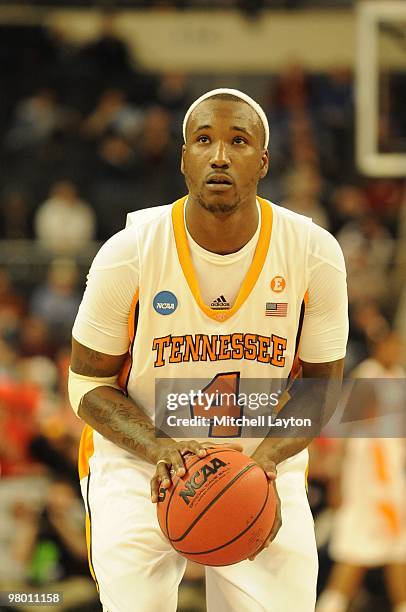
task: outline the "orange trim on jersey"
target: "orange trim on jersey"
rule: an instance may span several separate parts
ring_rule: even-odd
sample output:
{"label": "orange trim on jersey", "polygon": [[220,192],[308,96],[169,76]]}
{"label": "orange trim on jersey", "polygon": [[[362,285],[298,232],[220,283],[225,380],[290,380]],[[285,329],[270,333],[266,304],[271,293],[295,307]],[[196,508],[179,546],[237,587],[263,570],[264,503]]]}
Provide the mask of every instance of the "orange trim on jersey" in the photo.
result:
{"label": "orange trim on jersey", "polygon": [[79,475],[80,480],[85,477],[89,475],[89,458],[93,455],[94,451],[93,436],[93,429],[89,425],[85,425],[81,435],[80,443],[79,448],[78,465]]}
{"label": "orange trim on jersey", "polygon": [[136,328],[135,323],[135,312],[138,304],[139,298],[139,290],[137,289],[134,295],[130,309],[128,317],[129,343],[128,354],[119,373],[118,378],[118,383],[123,391],[127,392],[127,387],[129,376],[132,366],[133,358],[132,360],[133,345],[135,337]]}
{"label": "orange trim on jersey", "polygon": [[271,205],[265,200],[258,197],[261,210],[261,227],[258,242],[252,262],[240,289],[233,307],[229,309],[219,309],[213,310],[203,302],[200,291],[190,252],[184,220],[184,207],[187,196],[175,202],[172,211],[172,218],[175,240],[179,259],[182,269],[191,291],[200,309],[209,317],[220,323],[228,319],[235,314],[245,301],[251,292],[262,270],[268,251],[272,232],[273,214]]}
{"label": "orange trim on jersey", "polygon": [[309,299],[309,292],[307,289],[306,292],[305,292],[303,300],[305,304],[305,306],[307,306]]}

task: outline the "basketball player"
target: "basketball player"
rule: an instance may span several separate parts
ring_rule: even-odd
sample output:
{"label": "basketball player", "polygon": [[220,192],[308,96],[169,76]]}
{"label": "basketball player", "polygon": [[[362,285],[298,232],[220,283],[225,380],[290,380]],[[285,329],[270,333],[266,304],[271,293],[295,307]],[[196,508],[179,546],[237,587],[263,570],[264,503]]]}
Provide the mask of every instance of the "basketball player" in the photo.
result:
{"label": "basketball player", "polygon": [[[263,109],[247,95],[236,90],[221,89],[208,92],[192,104],[185,116],[181,167],[189,194],[172,204],[131,213],[127,228],[112,237],[100,250],[91,267],[84,296],[73,330],[73,346],[69,387],[72,406],[86,423],[81,442],[79,468],[86,509],[90,564],[105,612],[176,611],[178,586],[187,562],[173,550],[158,527],[155,504],[160,486],[170,487],[172,474],[184,475],[183,455],[188,451],[205,457],[205,446],[237,439],[177,440],[156,437],[154,426],[155,379],[204,378],[208,381],[231,372],[243,379],[287,378],[298,354],[304,376],[327,380],[341,379],[348,331],[345,264],[336,239],[308,219],[257,197],[257,182],[267,174],[269,129]],[[261,465],[281,498],[277,519],[266,544],[252,559],[227,567],[205,568],[208,612],[314,611],[317,570],[317,557],[311,513],[307,501],[305,483],[309,437],[241,439],[241,448]]]}
{"label": "basketball player", "polygon": [[[345,476],[342,481],[342,502],[335,516],[330,547],[330,553],[335,562],[326,589],[321,595],[317,605],[317,612],[347,612],[367,570],[374,567],[384,567],[387,590],[395,612],[406,612],[406,481],[405,472],[406,452],[405,439],[400,437],[378,438],[372,430],[370,435],[363,438],[351,438],[346,441],[342,471]],[[358,365],[352,375],[357,378],[373,379],[364,392],[364,401],[359,394],[355,401],[358,410],[365,403],[365,410],[369,413],[383,416],[379,428],[392,416],[398,414],[400,418],[398,430],[401,436],[404,429],[405,383],[405,372],[401,365],[401,341],[394,331],[383,331],[381,338],[374,340],[372,356]],[[386,383],[383,379],[393,379]]]}

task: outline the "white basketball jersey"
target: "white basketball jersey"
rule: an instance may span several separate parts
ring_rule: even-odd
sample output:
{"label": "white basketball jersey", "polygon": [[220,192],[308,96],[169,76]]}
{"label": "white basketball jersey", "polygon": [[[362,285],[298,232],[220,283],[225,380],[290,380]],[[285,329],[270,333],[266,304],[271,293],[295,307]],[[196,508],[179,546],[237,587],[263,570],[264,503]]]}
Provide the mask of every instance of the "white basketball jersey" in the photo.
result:
{"label": "white basketball jersey", "polygon": [[[180,379],[199,379],[206,390],[213,381],[226,381],[226,389],[244,388],[244,381],[251,379],[287,379],[293,367],[308,283],[308,272],[307,268],[311,220],[259,198],[262,222],[258,242],[253,259],[233,306],[228,310],[213,309],[202,301],[189,249],[184,218],[185,197],[171,205],[133,212],[129,217],[129,224],[134,225],[139,257],[139,290],[135,296],[129,318],[129,356],[119,380],[121,385],[132,399],[154,420],[156,408],[155,379],[166,379],[169,384]],[[128,454],[94,431],[94,450],[110,454]],[[219,438],[207,428],[207,435],[218,444],[229,437],[236,441],[239,432],[234,428],[222,430]],[[245,452],[252,452],[261,440],[242,440]],[[185,438],[192,438],[185,430]]]}

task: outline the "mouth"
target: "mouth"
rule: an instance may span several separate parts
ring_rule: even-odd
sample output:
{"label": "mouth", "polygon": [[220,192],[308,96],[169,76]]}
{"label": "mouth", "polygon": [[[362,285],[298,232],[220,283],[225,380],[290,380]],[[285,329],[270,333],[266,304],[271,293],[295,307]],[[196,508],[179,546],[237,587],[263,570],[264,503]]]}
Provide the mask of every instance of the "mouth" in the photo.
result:
{"label": "mouth", "polygon": [[232,187],[233,183],[232,179],[226,175],[216,174],[210,176],[206,181],[206,185],[209,190],[214,191],[223,191],[227,190]]}
{"label": "mouth", "polygon": [[206,182],[206,184],[217,184],[215,185],[221,184],[230,185],[232,184],[232,180],[228,175],[224,174],[218,174],[213,174],[209,176]]}

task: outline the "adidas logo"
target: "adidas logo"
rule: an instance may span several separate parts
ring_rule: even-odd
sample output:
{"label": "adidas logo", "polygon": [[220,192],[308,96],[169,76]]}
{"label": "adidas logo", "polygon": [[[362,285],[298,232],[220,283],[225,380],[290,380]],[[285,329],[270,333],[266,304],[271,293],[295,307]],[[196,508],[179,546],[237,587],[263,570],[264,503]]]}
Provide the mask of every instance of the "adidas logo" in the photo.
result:
{"label": "adidas logo", "polygon": [[211,304],[211,308],[214,309],[227,309],[231,308],[229,303],[224,296],[225,295],[221,295],[221,296],[214,300]]}

